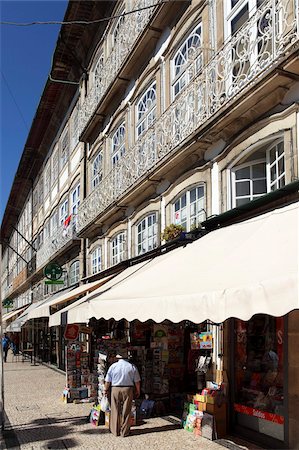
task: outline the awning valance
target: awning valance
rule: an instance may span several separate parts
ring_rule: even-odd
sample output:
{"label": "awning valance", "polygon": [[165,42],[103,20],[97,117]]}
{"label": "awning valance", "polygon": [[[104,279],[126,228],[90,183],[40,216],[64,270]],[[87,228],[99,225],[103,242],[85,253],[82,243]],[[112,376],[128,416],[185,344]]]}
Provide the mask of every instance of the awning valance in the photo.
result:
{"label": "awning valance", "polygon": [[102,285],[91,293],[72,304],[51,315],[49,319],[49,326],[56,326],[61,325],[61,316],[64,314],[71,314],[72,319],[71,322],[68,320],[69,323],[87,323],[90,319],[87,306],[88,305],[87,300],[96,298],[113,287],[118,285],[123,281],[127,279],[135,273],[136,273],[145,265],[150,261],[145,261],[140,263],[133,266],[127,268],[120,273],[111,277],[107,277],[102,280],[106,280],[106,284],[102,283]]}
{"label": "awning valance", "polygon": [[299,307],[298,274],[298,263],[299,203],[295,203],[248,220],[213,231],[193,243],[150,261],[130,276],[108,289],[94,293],[79,305],[68,310],[68,323],[85,322],[91,317],[110,319],[108,318],[146,321],[150,318],[159,323],[165,319],[177,322],[188,320],[198,323],[208,319],[217,323],[222,322],[228,318],[235,317],[246,320],[258,313],[264,313],[276,316],[281,316]]}
{"label": "awning valance", "polygon": [[28,305],[22,307],[4,314],[2,317],[2,323],[6,322],[11,319],[21,314],[28,306]]}
{"label": "awning valance", "polygon": [[53,296],[51,296],[48,300],[38,307],[30,311],[28,315],[28,320],[33,318],[50,317],[50,312],[51,307],[55,307],[56,305],[60,305],[64,303],[74,299],[89,292],[91,292],[110,279],[112,277],[106,277],[101,280],[97,280],[97,281],[85,284],[73,289],[72,288],[62,291],[64,292],[57,293]]}

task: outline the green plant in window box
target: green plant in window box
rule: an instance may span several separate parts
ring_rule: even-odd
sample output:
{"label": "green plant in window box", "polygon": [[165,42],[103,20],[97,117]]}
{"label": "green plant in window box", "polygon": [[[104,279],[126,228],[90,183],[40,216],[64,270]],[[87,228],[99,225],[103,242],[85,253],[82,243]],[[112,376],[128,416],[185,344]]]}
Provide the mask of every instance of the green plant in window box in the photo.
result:
{"label": "green plant in window box", "polygon": [[185,231],[185,228],[181,225],[171,224],[167,226],[166,226],[164,230],[161,235],[161,239],[166,241],[167,242],[177,238],[180,237],[181,233]]}

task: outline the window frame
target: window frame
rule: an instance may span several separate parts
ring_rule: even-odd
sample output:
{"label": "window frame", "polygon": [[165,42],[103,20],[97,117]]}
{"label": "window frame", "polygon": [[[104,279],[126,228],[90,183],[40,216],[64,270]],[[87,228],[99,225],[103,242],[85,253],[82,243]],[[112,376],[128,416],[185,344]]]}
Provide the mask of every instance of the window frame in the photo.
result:
{"label": "window frame", "polygon": [[[185,231],[189,232],[193,226],[192,219],[195,218],[195,226],[198,227],[201,222],[206,219],[206,188],[205,183],[200,182],[188,187],[182,191],[176,196],[172,202],[172,213],[173,223],[176,225],[180,225],[184,226],[183,223],[186,223]],[[192,205],[198,203],[196,202],[203,201],[203,207],[197,211],[195,215],[191,213],[191,209]],[[186,208],[186,220],[182,222],[181,218],[176,217],[178,212],[183,210],[181,209]],[[181,200],[186,195],[186,202],[185,206],[181,207],[176,211],[176,203]],[[191,201],[190,197],[193,190],[196,190],[196,197],[195,201]],[[203,196],[197,198],[197,189],[203,189]],[[202,214],[203,216],[203,220],[197,220]]]}
{"label": "window frame", "polygon": [[[126,151],[126,132],[125,121],[122,121],[120,124],[114,131],[111,138],[111,162],[113,168],[120,160],[124,155]],[[122,129],[124,130],[122,134]]]}
{"label": "window frame", "polygon": [[65,220],[69,217],[69,202],[67,196],[59,205],[59,226],[62,226],[63,228]]}
{"label": "window frame", "polygon": [[[155,79],[143,92],[139,97],[137,103],[136,101],[135,114],[136,125],[135,127],[136,139],[139,139],[153,124],[156,120],[157,114],[157,83]],[[152,105],[148,108],[146,104],[145,111],[141,117],[139,117],[141,113],[139,109],[139,105],[143,102],[145,105],[148,99],[146,97],[151,93],[149,92],[154,92],[155,97],[154,101],[151,101]],[[144,128],[139,132],[139,128],[144,122],[145,124]],[[153,115],[153,117],[149,116]]]}
{"label": "window frame", "polygon": [[70,286],[79,282],[80,278],[80,262],[79,260],[75,260],[70,264],[70,268],[69,273],[70,273],[69,278],[69,282]]}
{"label": "window frame", "polygon": [[[118,264],[126,259],[126,233],[125,231],[121,231],[115,235],[114,236],[111,240],[111,259],[110,257],[111,262],[111,266]],[[116,252],[113,250],[117,250]]]}
{"label": "window frame", "polygon": [[[142,218],[136,223],[136,255],[140,255],[148,252],[154,249],[158,246],[158,212],[150,212]],[[147,232],[147,235],[144,240],[139,241],[139,237],[143,238],[142,237],[142,232]],[[154,230],[151,236],[149,236],[148,231],[150,227]],[[154,222],[150,225],[148,224],[149,218],[154,218]],[[151,238],[153,242],[152,248],[149,248],[149,242]],[[146,222],[144,230],[142,228],[143,222]],[[145,249],[143,252],[143,245]],[[139,226],[141,228],[139,231]]]}
{"label": "window frame", "polygon": [[[197,49],[202,47],[203,35],[203,26],[202,21],[198,21],[198,22],[180,43],[173,56],[171,59],[171,97],[173,101],[184,91],[194,77],[199,74],[202,68],[203,64],[202,55],[200,52],[193,61],[188,54],[189,48]],[[183,47],[188,45],[188,41],[196,35],[199,36],[199,44],[196,48],[191,46],[187,49],[185,57],[182,53]],[[182,69],[176,74],[176,58],[178,58],[180,51],[185,60],[185,64],[181,65]],[[180,86],[177,92],[175,87],[183,78],[184,76],[185,78],[184,84]],[[195,32],[200,28],[200,34]],[[193,74],[189,73],[193,70]],[[190,66],[194,66],[193,68]]]}
{"label": "window frame", "polygon": [[[103,151],[101,148],[92,160],[91,165],[91,190],[94,190],[101,182],[103,178]],[[95,167],[97,158],[99,160],[97,164],[99,168],[95,174]]]}
{"label": "window frame", "polygon": [[69,144],[70,146],[69,137],[69,131],[67,126],[66,128],[62,134],[61,136],[60,143],[60,156],[59,160],[60,164],[60,171],[62,171],[65,167],[67,164],[69,156]]}
{"label": "window frame", "polygon": [[99,245],[92,249],[91,254],[91,260],[90,258],[91,266],[91,274],[93,275],[98,273],[101,272],[102,268],[102,249],[101,245]]}
{"label": "window frame", "polygon": [[[280,180],[284,180],[282,185],[285,185],[286,172],[285,167],[285,155],[284,138],[279,138],[267,144],[264,150],[265,154],[264,158],[253,159],[231,167],[230,172],[230,183],[232,208],[238,207],[237,200],[250,197],[246,203],[269,193],[281,187],[279,186],[275,189],[271,189],[274,183],[278,184]],[[266,183],[266,192],[257,194],[253,194],[253,181],[258,179],[253,179],[252,175],[252,166],[262,163],[265,163],[265,171],[266,175],[265,179]],[[238,184],[238,180],[236,180],[236,171],[249,167],[250,167],[250,178],[248,179],[250,188],[249,195],[239,196],[236,195],[236,185]],[[284,161],[284,170],[273,182],[271,179],[271,166],[276,165],[276,171],[278,168],[278,163],[282,158]],[[271,151],[276,148],[276,159],[271,163],[270,155]],[[258,147],[246,155],[246,159],[259,151],[262,147]],[[281,154],[277,156],[277,149],[281,144],[283,148]]]}

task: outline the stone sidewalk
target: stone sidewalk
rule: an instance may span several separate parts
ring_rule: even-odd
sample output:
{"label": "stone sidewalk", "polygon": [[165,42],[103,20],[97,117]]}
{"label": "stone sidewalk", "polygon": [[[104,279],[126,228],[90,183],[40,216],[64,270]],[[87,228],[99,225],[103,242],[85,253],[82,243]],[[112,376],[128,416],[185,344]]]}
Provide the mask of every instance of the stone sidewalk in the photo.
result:
{"label": "stone sidewalk", "polygon": [[[83,449],[116,450],[129,449],[136,450],[142,448],[168,450],[196,449],[209,450],[224,450],[223,446],[203,438],[197,438],[179,427],[176,423],[172,423],[170,418],[154,418],[147,420],[144,424],[132,428],[132,435],[126,438],[115,438],[104,426],[94,427],[88,423],[87,418],[91,408],[91,404],[65,404],[60,400],[65,380],[64,375],[45,366],[41,365],[34,366],[27,362],[13,362],[11,353],[8,358],[8,362],[4,364],[4,382],[6,423],[4,436],[5,440],[4,448],[39,449]],[[231,445],[231,449],[248,448]]]}

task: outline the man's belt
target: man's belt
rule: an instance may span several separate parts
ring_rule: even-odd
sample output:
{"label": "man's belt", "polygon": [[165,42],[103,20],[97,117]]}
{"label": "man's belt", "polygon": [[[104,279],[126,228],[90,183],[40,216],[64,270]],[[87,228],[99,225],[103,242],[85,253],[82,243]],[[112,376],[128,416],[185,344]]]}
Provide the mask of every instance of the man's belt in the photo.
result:
{"label": "man's belt", "polygon": [[111,387],[127,387],[125,388],[131,387],[135,387],[132,385],[115,385]]}

